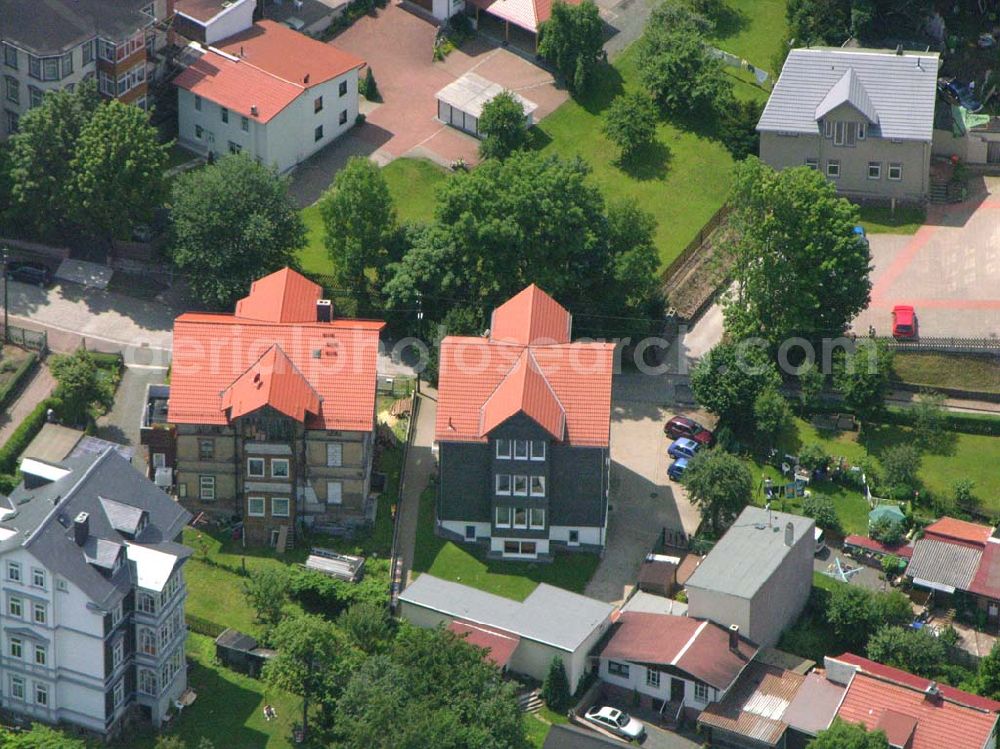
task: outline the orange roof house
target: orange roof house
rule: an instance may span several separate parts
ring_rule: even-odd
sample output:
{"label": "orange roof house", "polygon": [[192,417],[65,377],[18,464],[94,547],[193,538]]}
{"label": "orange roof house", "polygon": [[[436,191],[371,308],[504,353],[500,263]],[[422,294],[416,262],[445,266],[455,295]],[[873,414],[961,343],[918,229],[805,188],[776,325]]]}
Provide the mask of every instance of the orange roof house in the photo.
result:
{"label": "orange roof house", "polygon": [[438,532],[470,542],[489,543],[492,554],[510,558],[544,558],[557,546],[592,548],[603,547],[607,508],[611,396],[614,344],[571,341],[572,319],[569,312],[533,283],[493,311],[489,332],[481,336],[447,336],[440,345],[438,399],[435,430],[440,466]]}

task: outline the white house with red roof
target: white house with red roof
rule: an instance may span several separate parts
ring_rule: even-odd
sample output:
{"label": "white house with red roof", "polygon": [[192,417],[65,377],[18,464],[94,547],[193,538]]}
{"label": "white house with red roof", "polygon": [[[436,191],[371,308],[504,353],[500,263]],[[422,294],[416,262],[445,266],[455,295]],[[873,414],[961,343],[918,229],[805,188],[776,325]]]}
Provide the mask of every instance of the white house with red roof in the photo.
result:
{"label": "white house with red roof", "polygon": [[162,484],[173,486],[180,502],[191,511],[243,519],[249,541],[283,545],[299,523],[358,523],[373,519],[375,503],[368,495],[374,448],[376,367],[381,321],[335,318],[330,301],[322,298],[322,287],[287,268],[255,281],[248,296],[237,303],[235,314],[185,313],[175,320],[171,384],[150,386],[141,432],[153,476]]}
{"label": "white house with red roof", "polygon": [[447,336],[440,346],[439,391],[435,436],[439,451],[438,533],[458,541],[487,545],[492,556],[518,559],[546,559],[556,548],[597,550],[605,545],[610,460],[609,453],[613,344],[571,341],[572,317],[566,309],[533,284],[494,310],[489,333],[481,337]]}
{"label": "white house with red roof", "polygon": [[193,42],[187,49],[197,57],[173,80],[178,89],[178,140],[184,146],[204,155],[242,152],[283,173],[335,140],[354,125],[358,114],[358,72],[364,61],[329,44],[325,44],[272,21],[264,20],[241,32],[207,47]]}

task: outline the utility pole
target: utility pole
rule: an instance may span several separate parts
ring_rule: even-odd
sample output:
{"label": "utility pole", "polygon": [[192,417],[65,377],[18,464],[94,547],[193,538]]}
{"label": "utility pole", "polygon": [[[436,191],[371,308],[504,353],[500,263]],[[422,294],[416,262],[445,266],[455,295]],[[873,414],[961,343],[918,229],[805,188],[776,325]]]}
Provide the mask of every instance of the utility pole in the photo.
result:
{"label": "utility pole", "polygon": [[3,337],[4,343],[9,342],[8,313],[8,276],[7,272],[8,262],[8,248],[4,247],[2,251],[3,289],[3,298],[4,312],[3,329],[4,327]]}

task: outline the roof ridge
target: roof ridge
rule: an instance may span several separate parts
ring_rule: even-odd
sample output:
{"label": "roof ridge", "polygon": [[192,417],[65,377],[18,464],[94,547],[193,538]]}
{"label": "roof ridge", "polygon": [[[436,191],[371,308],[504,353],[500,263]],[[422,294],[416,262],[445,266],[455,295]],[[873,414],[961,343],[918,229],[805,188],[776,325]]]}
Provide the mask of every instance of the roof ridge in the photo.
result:
{"label": "roof ridge", "polygon": [[289,84],[298,88],[302,91],[305,91],[309,88],[295,81],[291,81],[251,62],[246,58],[238,55],[234,55],[209,44],[208,49],[220,56],[235,64],[243,63],[249,67],[274,79]]}
{"label": "roof ridge", "polygon": [[562,435],[565,435],[566,427],[566,411],[565,407],[549,380],[540,364],[536,360],[534,354],[530,345],[526,347],[529,358],[529,364],[533,365],[538,374],[542,379],[555,401],[559,407],[561,414]]}
{"label": "roof ridge", "polygon": [[524,356],[527,346],[521,345],[522,350],[511,366],[507,371],[499,380],[490,394],[479,407],[479,432],[482,433],[486,407],[511,375]]}

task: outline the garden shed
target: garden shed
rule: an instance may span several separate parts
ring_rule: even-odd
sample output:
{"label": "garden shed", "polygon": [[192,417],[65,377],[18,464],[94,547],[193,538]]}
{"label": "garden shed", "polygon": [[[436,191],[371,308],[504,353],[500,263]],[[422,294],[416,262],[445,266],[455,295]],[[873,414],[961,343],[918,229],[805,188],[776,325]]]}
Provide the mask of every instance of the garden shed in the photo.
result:
{"label": "garden shed", "polygon": [[272,650],[258,647],[257,641],[251,636],[228,627],[215,639],[217,659],[227,667],[255,678],[259,677],[264,664],[277,653]]}
{"label": "garden shed", "polygon": [[[486,104],[505,90],[502,86],[474,73],[467,73],[443,88],[436,94],[438,114],[438,119],[442,122],[479,138],[479,119]],[[537,108],[536,104],[514,93],[513,95],[522,105],[525,111],[526,127],[533,126],[533,114]]]}

